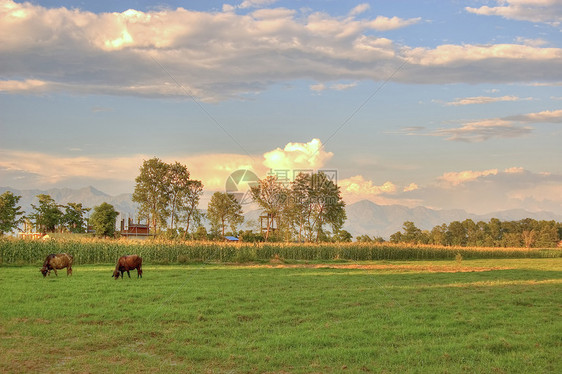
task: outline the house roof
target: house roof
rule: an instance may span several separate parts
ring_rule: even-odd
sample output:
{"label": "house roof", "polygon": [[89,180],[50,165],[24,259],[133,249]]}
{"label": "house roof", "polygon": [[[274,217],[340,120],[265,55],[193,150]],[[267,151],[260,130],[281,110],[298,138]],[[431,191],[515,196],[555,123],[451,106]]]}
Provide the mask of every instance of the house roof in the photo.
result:
{"label": "house roof", "polygon": [[225,236],[225,238],[229,241],[239,241],[239,239],[233,236]]}

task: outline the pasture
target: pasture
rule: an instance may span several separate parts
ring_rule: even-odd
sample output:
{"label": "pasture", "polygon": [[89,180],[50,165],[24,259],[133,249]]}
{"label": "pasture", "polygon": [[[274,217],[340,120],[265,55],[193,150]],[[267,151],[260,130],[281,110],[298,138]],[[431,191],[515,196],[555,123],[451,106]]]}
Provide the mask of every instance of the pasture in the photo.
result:
{"label": "pasture", "polygon": [[118,372],[298,373],[361,372],[385,373],[404,372],[455,373],[493,372],[501,373],[562,372],[562,260],[558,258],[516,259],[488,259],[419,261],[332,262],[328,264],[278,261],[251,265],[204,264],[166,265],[143,264],[144,277],[138,280],[134,270],[129,278],[114,280],[111,275],[115,265],[75,265],[74,276],[42,277],[37,266],[0,266],[0,372]]}

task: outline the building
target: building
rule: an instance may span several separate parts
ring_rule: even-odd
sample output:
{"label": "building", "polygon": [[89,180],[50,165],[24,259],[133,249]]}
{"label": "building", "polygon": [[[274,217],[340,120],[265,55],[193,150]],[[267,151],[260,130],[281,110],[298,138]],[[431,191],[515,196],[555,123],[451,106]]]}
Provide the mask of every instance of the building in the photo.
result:
{"label": "building", "polygon": [[136,223],[130,218],[129,218],[125,226],[125,219],[121,219],[121,228],[120,232],[121,236],[128,237],[136,237],[145,238],[151,236],[149,231],[149,227],[148,222],[145,224],[140,223],[140,221]]}

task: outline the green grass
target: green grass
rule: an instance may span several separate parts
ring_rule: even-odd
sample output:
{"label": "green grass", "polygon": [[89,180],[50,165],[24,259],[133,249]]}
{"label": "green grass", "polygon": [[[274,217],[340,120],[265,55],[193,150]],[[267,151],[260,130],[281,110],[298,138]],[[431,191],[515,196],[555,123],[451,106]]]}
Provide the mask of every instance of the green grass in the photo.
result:
{"label": "green grass", "polygon": [[197,372],[222,373],[286,372],[295,373],[357,372],[490,373],[562,372],[562,292],[562,260],[545,259],[462,260],[462,267],[503,267],[502,271],[443,273],[438,270],[457,266],[455,261],[386,261],[373,263],[389,265],[388,269],[373,270],[330,268],[271,268],[204,264],[160,266],[145,264],[143,279],[136,279],[136,270],[123,280],[111,279],[112,265],[77,265],[71,278],[63,271],[44,279],[36,267],[0,267],[0,372]]}

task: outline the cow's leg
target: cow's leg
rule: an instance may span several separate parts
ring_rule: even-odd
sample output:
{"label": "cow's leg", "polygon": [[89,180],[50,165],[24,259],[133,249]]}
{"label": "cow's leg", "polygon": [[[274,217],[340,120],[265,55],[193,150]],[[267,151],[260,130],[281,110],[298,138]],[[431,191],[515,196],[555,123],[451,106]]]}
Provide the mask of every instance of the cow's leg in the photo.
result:
{"label": "cow's leg", "polygon": [[67,276],[70,275],[72,275],[72,269],[70,265],[68,268],[67,266]]}
{"label": "cow's leg", "polygon": [[58,277],[57,269],[55,268],[53,268],[53,272],[54,271],[56,276]]}
{"label": "cow's leg", "polygon": [[121,274],[121,279],[124,279],[124,272],[122,269]]}
{"label": "cow's leg", "polygon": [[128,277],[131,278],[130,276],[130,272],[128,269],[127,271]]}

